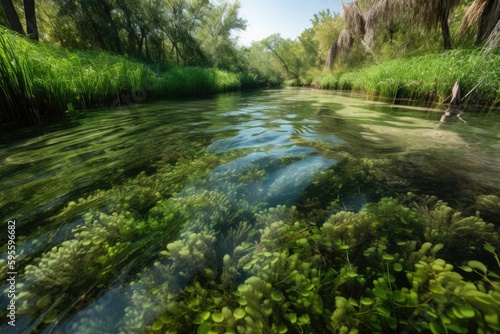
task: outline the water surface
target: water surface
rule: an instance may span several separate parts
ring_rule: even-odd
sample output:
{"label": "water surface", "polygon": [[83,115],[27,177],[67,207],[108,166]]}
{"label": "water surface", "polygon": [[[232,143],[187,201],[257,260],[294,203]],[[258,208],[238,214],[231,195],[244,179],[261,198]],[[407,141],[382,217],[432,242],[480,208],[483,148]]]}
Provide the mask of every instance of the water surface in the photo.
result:
{"label": "water surface", "polygon": [[[410,217],[420,224],[425,218],[424,202],[448,207],[463,216],[474,216],[489,227],[491,233],[475,246],[468,245],[463,257],[483,256],[471,249],[482,249],[482,241],[498,242],[500,181],[500,119],[493,115],[463,115],[468,123],[439,124],[440,112],[429,110],[413,110],[322,91],[298,89],[226,94],[208,99],[157,102],[89,113],[76,125],[29,139],[13,141],[0,147],[0,215],[4,231],[9,220],[16,220],[16,328],[1,322],[0,329],[11,332],[75,333],[192,332],[262,330],[269,332],[328,331],[336,326],[334,322],[317,320],[336,309],[332,301],[347,292],[319,282],[322,266],[350,262],[344,255],[340,260],[329,254],[336,247],[353,250],[351,258],[371,245],[329,237],[325,225],[335,214],[354,214],[390,197],[417,212]],[[288,283],[291,273],[301,272],[311,288],[294,297],[298,278]],[[411,225],[401,232],[412,231],[401,240],[430,241],[424,225],[421,239]],[[7,320],[8,294],[2,294],[0,315]],[[365,231],[388,243],[389,230]],[[0,276],[7,277],[6,248],[2,249]],[[293,272],[290,261],[297,253],[304,265]],[[444,250],[448,255],[463,245],[449,244]],[[245,286],[249,286],[263,295],[251,297]],[[268,270],[288,272],[275,279]],[[269,259],[258,269],[260,258]],[[446,260],[461,262],[456,256]],[[8,293],[8,284],[1,287]],[[294,321],[293,314],[302,318]]]}

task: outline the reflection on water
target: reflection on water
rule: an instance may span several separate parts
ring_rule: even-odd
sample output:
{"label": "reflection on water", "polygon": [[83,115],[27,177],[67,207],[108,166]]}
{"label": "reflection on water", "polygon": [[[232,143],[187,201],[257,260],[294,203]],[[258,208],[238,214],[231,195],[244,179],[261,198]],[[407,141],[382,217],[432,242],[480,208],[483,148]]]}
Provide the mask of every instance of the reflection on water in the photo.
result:
{"label": "reflection on water", "polygon": [[[474,238],[497,246],[500,208],[500,134],[497,117],[467,116],[468,124],[439,124],[439,113],[408,110],[320,91],[302,90],[270,90],[262,92],[227,94],[204,100],[158,102],[136,108],[91,113],[77,126],[10,143],[0,148],[0,213],[4,230],[8,220],[16,220],[16,327],[1,322],[0,329],[14,333],[41,332],[84,333],[181,332],[325,332],[338,330],[352,320],[340,316],[344,296],[353,306],[364,297],[364,310],[346,310],[355,318],[384,315],[387,299],[368,286],[388,269],[360,272],[393,259],[409,273],[415,263],[406,262],[403,253],[426,242],[447,244],[442,252],[451,256],[447,261],[459,261],[457,251],[470,260],[486,254]],[[394,320],[418,307],[399,295]],[[369,332],[385,326],[394,330],[388,317],[366,325]],[[7,277],[7,253],[1,254],[0,276]],[[7,319],[7,306],[10,301],[5,293],[1,298],[2,319]],[[446,224],[467,232],[467,237],[446,232]],[[427,328],[419,323],[399,325],[413,330]],[[368,263],[372,249],[387,261],[372,257],[375,264]],[[393,280],[390,295],[405,285]],[[412,246],[401,252],[396,249],[406,242]]]}

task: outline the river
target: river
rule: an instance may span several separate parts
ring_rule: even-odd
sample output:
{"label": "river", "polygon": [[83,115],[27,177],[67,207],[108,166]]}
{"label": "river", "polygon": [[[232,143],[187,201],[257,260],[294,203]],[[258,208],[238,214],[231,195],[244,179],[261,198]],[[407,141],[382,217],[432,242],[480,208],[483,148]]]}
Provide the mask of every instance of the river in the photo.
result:
{"label": "river", "polygon": [[[206,99],[159,101],[87,113],[72,125],[31,138],[13,140],[0,146],[0,211],[3,245],[0,260],[2,287],[0,331],[11,333],[262,333],[327,333],[356,328],[361,332],[448,330],[457,322],[462,328],[495,330],[495,320],[488,318],[489,312],[457,290],[469,280],[499,308],[500,292],[481,282],[481,263],[500,275],[492,246],[500,250],[500,116],[464,112],[467,123],[440,123],[440,111],[392,105],[334,92],[305,89],[271,90],[229,93]],[[427,264],[431,274],[425,276],[419,265]],[[422,276],[417,286],[413,277]],[[437,279],[445,271],[447,279]]]}

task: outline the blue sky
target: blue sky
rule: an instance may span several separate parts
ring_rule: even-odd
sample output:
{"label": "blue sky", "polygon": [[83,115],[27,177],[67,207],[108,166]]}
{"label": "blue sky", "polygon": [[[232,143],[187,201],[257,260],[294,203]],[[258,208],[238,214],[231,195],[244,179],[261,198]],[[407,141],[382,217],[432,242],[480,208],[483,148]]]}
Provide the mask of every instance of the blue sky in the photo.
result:
{"label": "blue sky", "polygon": [[252,41],[258,41],[274,33],[280,33],[282,37],[294,39],[300,35],[303,30],[312,26],[310,21],[315,13],[329,8],[331,12],[341,12],[341,4],[340,0],[240,0],[241,8],[239,12],[239,16],[247,20],[247,31],[238,33],[240,45],[250,45]]}

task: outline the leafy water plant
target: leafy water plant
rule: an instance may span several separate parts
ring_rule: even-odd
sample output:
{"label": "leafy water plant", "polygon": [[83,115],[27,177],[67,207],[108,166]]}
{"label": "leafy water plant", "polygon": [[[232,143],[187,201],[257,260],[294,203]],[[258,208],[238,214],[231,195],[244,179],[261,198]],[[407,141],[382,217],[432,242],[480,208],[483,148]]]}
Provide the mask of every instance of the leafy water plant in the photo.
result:
{"label": "leafy water plant", "polygon": [[[496,250],[500,248],[500,236],[496,227],[479,214],[467,215],[435,197],[398,191],[391,181],[399,180],[397,160],[357,158],[345,154],[332,157],[339,162],[326,169],[323,164],[310,173],[300,168],[286,178],[276,177],[276,170],[283,165],[301,166],[302,161],[318,162],[306,155],[293,159],[273,160],[253,149],[211,153],[201,150],[171,150],[169,146],[161,159],[153,164],[155,173],[142,172],[109,188],[93,191],[85,198],[71,201],[51,219],[71,222],[71,227],[57,231],[48,247],[30,255],[23,254],[19,265],[24,270],[18,281],[21,292],[16,298],[19,317],[38,316],[31,327],[36,331],[64,328],[72,332],[128,333],[133,332],[160,333],[323,333],[446,332],[464,333],[478,331],[493,333],[500,330],[499,260]],[[290,189],[284,179],[303,192],[296,205],[268,204]],[[477,207],[491,213],[497,209],[497,195],[477,196]],[[40,229],[37,235],[20,241],[20,249],[45,236]],[[305,174],[311,183],[306,188],[300,181]],[[0,272],[6,272],[6,261],[0,261]],[[110,304],[113,298],[113,312],[103,312]],[[259,157],[250,163],[240,164],[249,158]],[[367,189],[364,197],[359,194],[359,188]]]}

